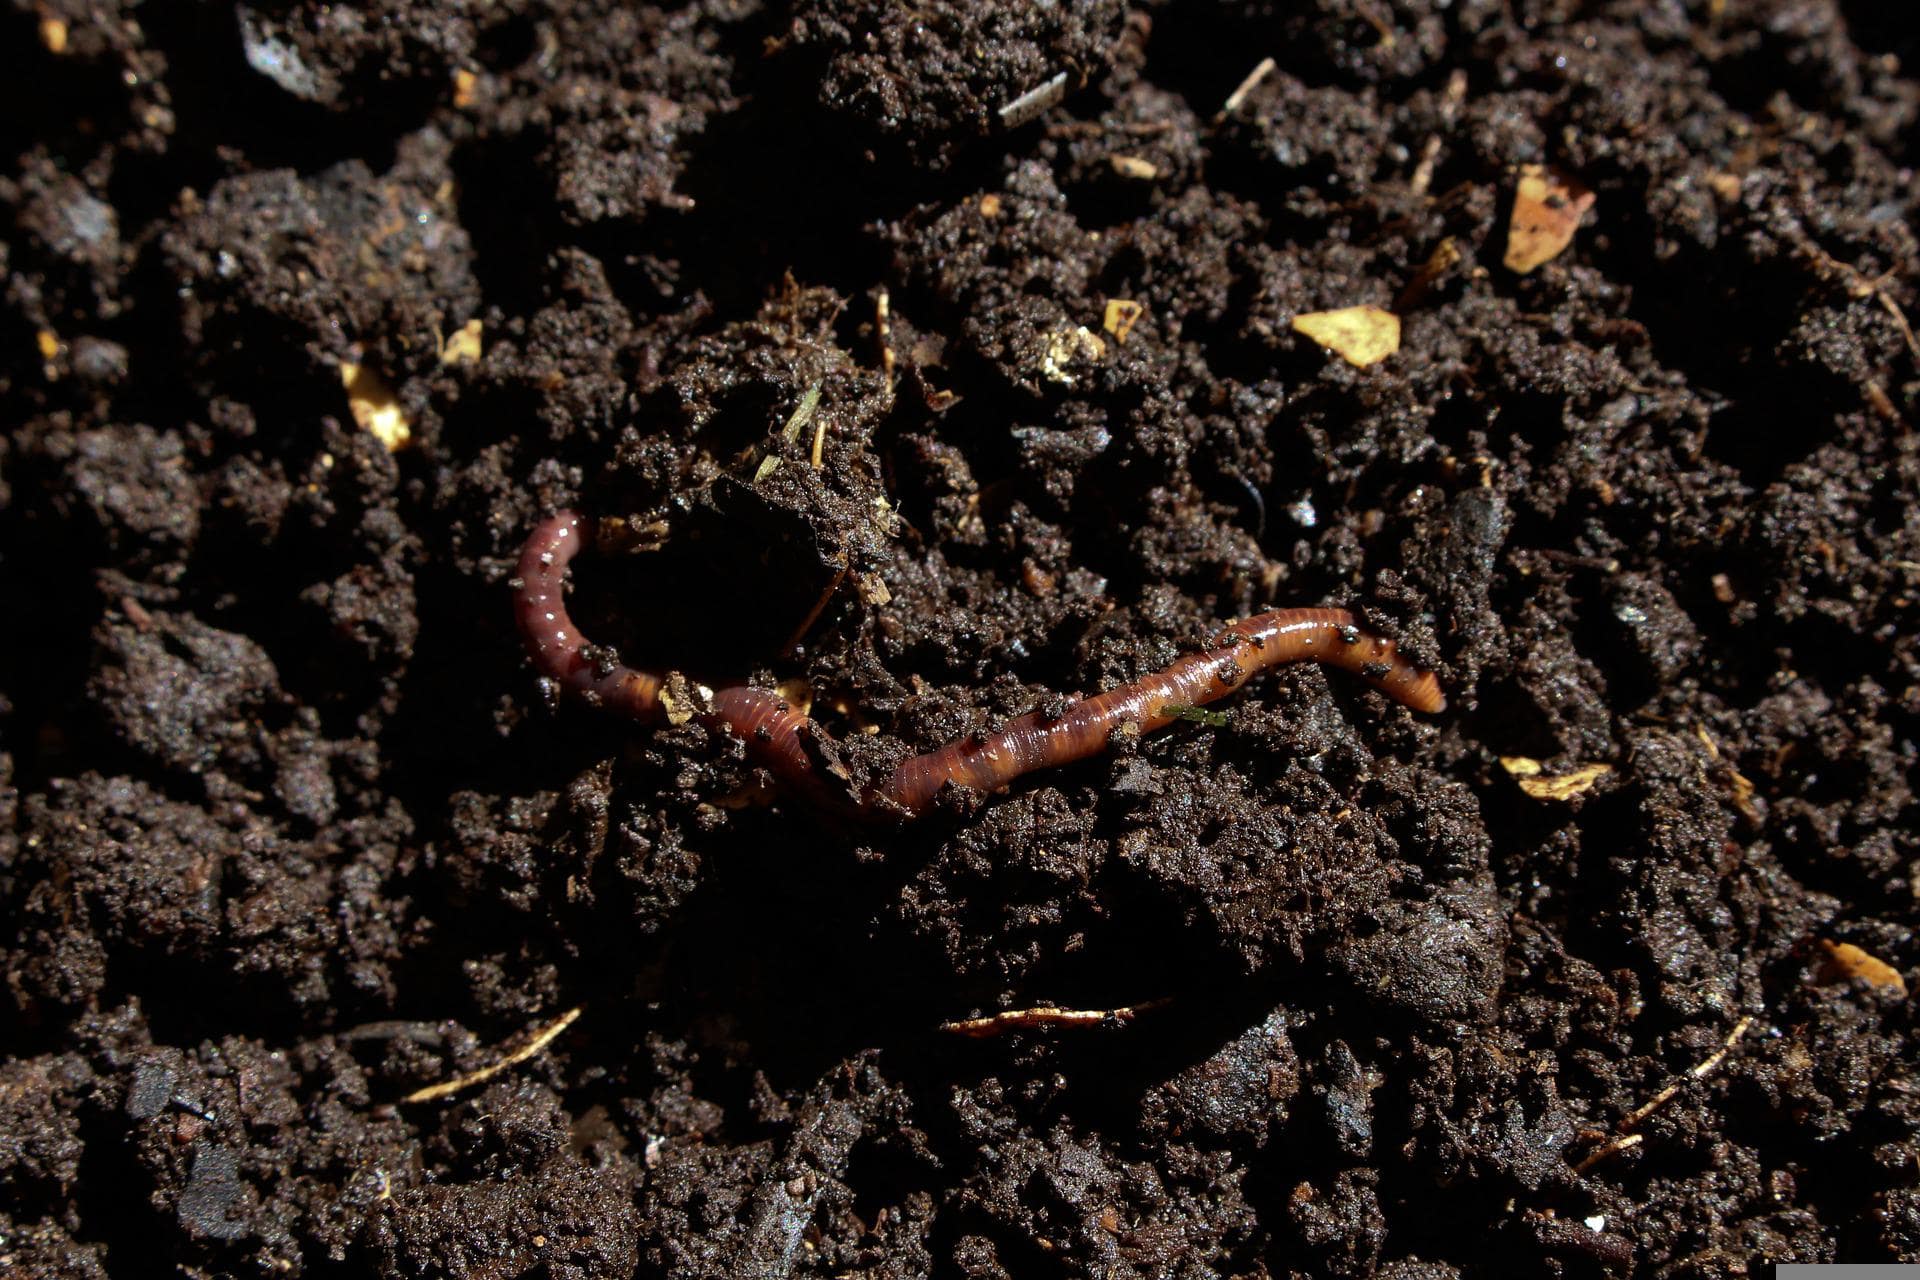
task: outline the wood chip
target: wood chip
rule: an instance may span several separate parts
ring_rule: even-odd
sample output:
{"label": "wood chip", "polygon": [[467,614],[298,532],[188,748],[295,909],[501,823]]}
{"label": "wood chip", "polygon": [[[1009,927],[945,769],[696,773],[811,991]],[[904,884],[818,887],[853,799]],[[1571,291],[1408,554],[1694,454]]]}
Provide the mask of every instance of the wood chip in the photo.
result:
{"label": "wood chip", "polygon": [[1853,944],[1822,939],[1820,943],[1824,955],[1815,975],[1815,982],[1821,986],[1859,978],[1876,987],[1891,989],[1903,996],[1907,993],[1906,981],[1898,970],[1865,950]]}
{"label": "wood chip", "polygon": [[1577,180],[1541,165],[1522,165],[1509,224],[1504,266],[1517,274],[1526,274],[1558,256],[1569,246],[1584,214],[1594,205],[1596,195]]}
{"label": "wood chip", "polygon": [[1526,757],[1511,756],[1499,758],[1501,765],[1516,781],[1521,790],[1531,798],[1564,802],[1583,794],[1602,778],[1614,772],[1613,765],[1595,762],[1579,766],[1566,774],[1547,776],[1540,761]]}
{"label": "wood chip", "polygon": [[358,362],[342,361],[338,367],[353,418],[362,429],[375,436],[389,453],[396,453],[411,442],[411,426],[393,391],[377,373]]}
{"label": "wood chip", "polygon": [[1400,344],[1400,320],[1394,313],[1378,307],[1365,305],[1297,315],[1290,324],[1293,329],[1343,358],[1356,367],[1367,367],[1397,352]]}

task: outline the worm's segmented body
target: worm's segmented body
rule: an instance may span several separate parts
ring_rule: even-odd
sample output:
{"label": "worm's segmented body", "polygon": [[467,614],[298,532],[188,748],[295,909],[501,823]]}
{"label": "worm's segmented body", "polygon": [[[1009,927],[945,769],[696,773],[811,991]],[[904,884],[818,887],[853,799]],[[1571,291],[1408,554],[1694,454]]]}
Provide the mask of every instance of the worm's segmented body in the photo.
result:
{"label": "worm's segmented body", "polygon": [[[810,742],[825,733],[775,693],[739,684],[714,689],[695,718],[736,735],[784,788],[831,812],[868,821],[898,822],[922,815],[948,784],[990,793],[1027,773],[1092,757],[1105,749],[1114,730],[1130,724],[1145,734],[1171,723],[1181,711],[1223,698],[1260,670],[1297,661],[1315,661],[1347,670],[1418,712],[1436,713],[1447,705],[1436,678],[1401,658],[1393,641],[1363,630],[1347,610],[1328,608],[1273,609],[1226,627],[1216,643],[1130,685],[1074,702],[1054,718],[1035,712],[1015,718],[992,733],[964,738],[906,761],[886,780],[857,796],[836,785],[819,764]],[[563,690],[646,724],[665,720],[664,675],[605,659],[573,624],[563,599],[568,564],[583,544],[582,516],[567,510],[537,525],[520,555],[515,615],[535,667]]]}

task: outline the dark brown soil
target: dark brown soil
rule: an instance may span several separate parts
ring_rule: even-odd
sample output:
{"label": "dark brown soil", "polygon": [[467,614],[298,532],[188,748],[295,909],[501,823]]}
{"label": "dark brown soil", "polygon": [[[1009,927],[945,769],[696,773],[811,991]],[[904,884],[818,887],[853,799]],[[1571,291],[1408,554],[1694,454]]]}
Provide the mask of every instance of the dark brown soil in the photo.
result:
{"label": "dark brown soil", "polygon": [[[1920,314],[1920,44],[1902,5],[1856,0],[1328,0],[1010,6],[701,0],[676,7],[13,0],[0,19],[0,413],[0,912],[0,1271],[9,1276],[1094,1277],[1747,1275],[1764,1260],[1920,1260],[1920,1078],[1914,1009],[1920,731],[1920,369],[1906,316]],[[1427,719],[1314,667],[1259,679],[1224,711],[876,837],[769,799],[735,742],[544,704],[511,627],[510,561],[534,521],[563,504],[622,521],[580,571],[575,607],[595,638],[701,678],[804,679],[858,774],[1057,697],[1132,680],[1260,605],[1345,603],[1441,672],[1454,707]],[[1572,248],[1525,277],[1501,265],[1516,173],[1546,163],[1598,193]],[[1357,370],[1292,331],[1296,314],[1365,303],[1401,310],[1399,354]],[[1040,1006],[1142,1006],[1136,1017],[963,1039],[942,1023]],[[392,452],[351,414],[343,362],[390,386],[413,439]],[[446,1098],[407,1095],[493,1065],[576,1008],[552,1043]],[[1519,757],[1550,779],[1611,765],[1570,799],[1522,791]],[[1145,308],[1124,342],[1102,325],[1112,299]],[[1277,64],[1226,113],[1228,94],[1268,54]],[[1409,290],[1446,240],[1461,261]]]}

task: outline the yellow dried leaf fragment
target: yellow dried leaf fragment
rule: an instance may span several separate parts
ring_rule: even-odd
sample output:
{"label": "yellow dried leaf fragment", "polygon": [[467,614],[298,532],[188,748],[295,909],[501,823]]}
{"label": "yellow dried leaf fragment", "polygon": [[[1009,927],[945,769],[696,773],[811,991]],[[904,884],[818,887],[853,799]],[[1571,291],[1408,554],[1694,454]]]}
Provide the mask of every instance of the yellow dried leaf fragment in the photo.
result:
{"label": "yellow dried leaf fragment", "polygon": [[1563,775],[1546,776],[1539,760],[1516,756],[1500,758],[1500,763],[1515,780],[1524,793],[1535,799],[1559,801],[1570,800],[1586,792],[1602,778],[1614,772],[1611,765],[1597,762],[1582,765]]}
{"label": "yellow dried leaf fragment", "polygon": [[864,573],[855,576],[856,589],[863,603],[872,606],[881,606],[890,603],[893,599],[890,590],[882,577],[877,573]]}
{"label": "yellow dried leaf fragment", "polygon": [[445,340],[440,355],[443,364],[450,365],[477,362],[482,356],[482,322],[477,318],[469,321]]}
{"label": "yellow dried leaf fragment", "polygon": [[786,703],[801,715],[810,714],[814,699],[814,692],[810,681],[803,677],[794,677],[776,683],[775,690]]}
{"label": "yellow dried leaf fragment", "polygon": [[50,382],[58,381],[61,375],[61,362],[64,346],[57,333],[47,328],[36,331],[35,338],[36,348],[41,358],[43,376]]}
{"label": "yellow dried leaf fragment", "polygon": [[1290,324],[1293,329],[1358,367],[1367,367],[1395,353],[1399,349],[1401,328],[1399,316],[1382,308],[1363,305],[1335,310],[1297,315]]}
{"label": "yellow dried leaf fragment", "polygon": [[410,424],[392,390],[378,374],[358,362],[344,361],[339,364],[340,375],[348,396],[349,408],[357,424],[378,439],[388,452],[393,453],[407,446],[411,440]]}
{"label": "yellow dried leaf fragment", "polygon": [[1510,219],[1504,265],[1517,274],[1527,274],[1562,253],[1571,242],[1584,214],[1595,203],[1595,193],[1573,178],[1538,164],[1522,166]]}
{"label": "yellow dried leaf fragment", "polygon": [[1462,256],[1455,239],[1449,235],[1439,242],[1423,265],[1416,271],[1395,302],[1394,309],[1396,313],[1405,313],[1421,302],[1435,283],[1461,262]]}
{"label": "yellow dried leaf fragment", "polygon": [[679,726],[687,723],[710,707],[712,699],[712,689],[689,680],[682,672],[669,672],[658,693],[659,704],[669,724]]}
{"label": "yellow dried leaf fragment", "polygon": [[1823,939],[1820,944],[1825,953],[1815,978],[1821,984],[1860,978],[1877,987],[1894,989],[1904,996],[1907,990],[1904,979],[1898,970],[1859,947],[1849,943],[1838,943]]}
{"label": "yellow dried leaf fragment", "polygon": [[1052,330],[1044,335],[1044,345],[1039,363],[1039,372],[1049,380],[1071,387],[1075,385],[1076,378],[1071,366],[1096,362],[1105,356],[1105,342],[1084,326]]}
{"label": "yellow dried leaf fragment", "polygon": [[1144,313],[1144,305],[1136,301],[1125,299],[1109,299],[1105,305],[1102,326],[1105,331],[1114,337],[1117,342],[1124,343],[1133,326]]}

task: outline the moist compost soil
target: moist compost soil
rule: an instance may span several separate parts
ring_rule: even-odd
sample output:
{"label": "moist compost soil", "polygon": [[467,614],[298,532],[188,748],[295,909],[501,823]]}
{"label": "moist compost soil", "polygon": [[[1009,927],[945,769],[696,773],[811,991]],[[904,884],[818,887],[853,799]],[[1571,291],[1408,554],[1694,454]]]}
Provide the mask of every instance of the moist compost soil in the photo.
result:
{"label": "moist compost soil", "polygon": [[[679,6],[14,0],[0,19],[0,412],[3,644],[0,648],[0,1270],[9,1276],[780,1277],[1741,1276],[1772,1260],[1919,1260],[1915,749],[1920,740],[1920,416],[1916,30],[1899,5],[1857,0],[1328,0],[1006,6],[698,0]],[[735,742],[694,722],[651,730],[543,694],[512,626],[512,560],[537,519],[567,505],[595,517],[572,602],[592,638],[696,681],[780,682],[839,738],[850,783],[1011,716],[1145,676],[1262,606],[1344,604],[1440,675],[1453,705],[1427,718],[1313,665],[1266,674],[1209,713],[891,831],[845,830],[772,791]],[[1504,265],[1516,186],[1529,165],[1596,195],[1569,247],[1526,274]],[[1364,304],[1400,315],[1398,352],[1363,369],[1295,331],[1295,316]]]}

